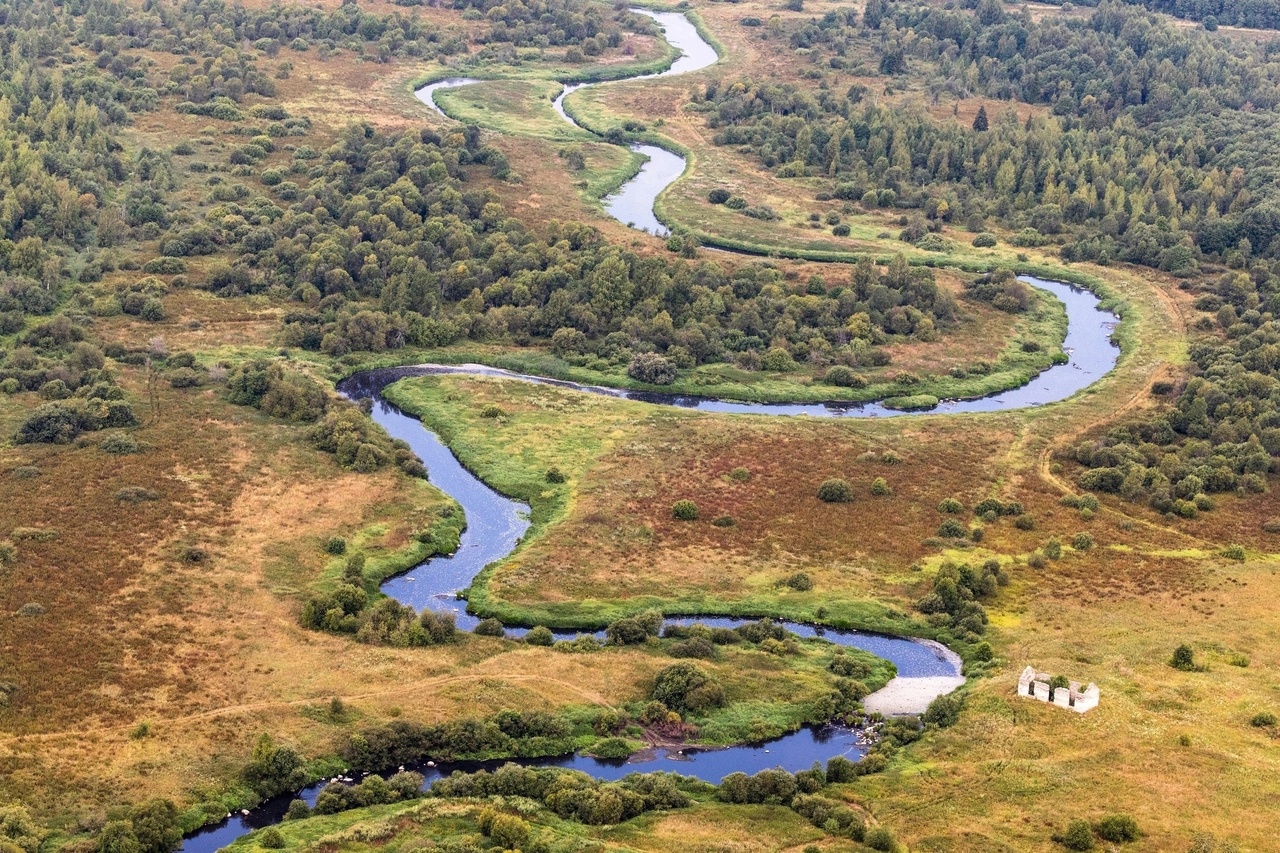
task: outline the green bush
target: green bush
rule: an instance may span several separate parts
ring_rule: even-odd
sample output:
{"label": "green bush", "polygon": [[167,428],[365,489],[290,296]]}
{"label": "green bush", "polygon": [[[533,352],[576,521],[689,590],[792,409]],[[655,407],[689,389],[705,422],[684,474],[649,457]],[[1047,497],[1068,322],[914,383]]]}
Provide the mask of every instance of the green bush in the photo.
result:
{"label": "green bush", "polygon": [[479,621],[473,629],[472,633],[483,636],[500,637],[505,637],[505,629],[502,623],[496,618],[487,618]]}
{"label": "green bush", "polygon": [[544,626],[535,626],[526,633],[524,640],[529,645],[549,647],[554,643],[554,636],[550,629]]}
{"label": "green bush", "polygon": [[751,478],[751,474],[750,470],[744,467],[737,467],[732,470],[729,475],[732,480],[739,482],[748,482]]}
{"label": "green bush", "polygon": [[1084,532],[1080,532],[1073,537],[1072,546],[1074,550],[1082,552],[1088,552],[1094,545],[1094,538],[1089,534]]}
{"label": "green bush", "polygon": [[674,503],[672,507],[672,514],[675,519],[689,521],[698,519],[698,507],[694,501],[687,499],[683,499]]}
{"label": "green bush", "polygon": [[1118,814],[1104,817],[1094,824],[1094,829],[1098,836],[1108,841],[1122,843],[1136,841],[1141,835],[1136,822],[1130,815]]}
{"label": "green bush", "polygon": [[628,758],[632,752],[631,744],[625,739],[618,737],[609,737],[597,741],[590,749],[590,754],[599,758],[616,760]]}
{"label": "green bush", "polygon": [[937,508],[939,513],[948,514],[961,514],[964,510],[964,505],[956,498],[951,497],[945,499],[940,502]]}
{"label": "green bush", "polygon": [[1077,851],[1084,851],[1093,850],[1095,843],[1092,828],[1086,820],[1075,820],[1070,823],[1065,833],[1058,839],[1063,846],[1070,850]]}
{"label": "green bush", "polygon": [[506,413],[502,408],[494,404],[490,404],[483,407],[480,413],[482,418],[493,419],[504,417]]}
{"label": "green bush", "polygon": [[1231,545],[1222,551],[1222,556],[1227,559],[1241,562],[1245,560],[1246,555],[1242,546],[1236,545]]}
{"label": "green bush", "polygon": [[268,827],[260,832],[257,838],[258,845],[266,849],[283,849],[286,845],[285,839],[278,829],[274,827]]}
{"label": "green bush", "polygon": [[311,808],[304,799],[293,799],[290,803],[284,817],[285,820],[297,820],[304,819],[311,816]]}
{"label": "green bush", "polygon": [[699,667],[691,663],[681,662],[665,668],[657,674],[650,697],[676,711],[699,713],[725,704],[725,695],[722,686]]}
{"label": "green bush", "polygon": [[868,383],[866,378],[857,374],[847,366],[841,365],[834,365],[826,372],[824,380],[826,384],[839,387],[858,388],[865,388]]}
{"label": "green bush", "polygon": [[883,477],[876,477],[871,484],[871,494],[875,496],[884,496],[891,495],[892,491],[887,482]]}
{"label": "green bush", "polygon": [[732,516],[726,515],[722,515],[714,518],[711,522],[713,526],[724,528],[735,526],[735,520]]}
{"label": "green bush", "polygon": [[1188,672],[1197,671],[1199,668],[1194,659],[1194,653],[1191,647],[1187,644],[1181,644],[1176,648],[1170,661],[1170,665],[1174,668],[1179,670]]}
{"label": "green bush", "polygon": [[637,381],[654,385],[671,385],[677,377],[677,369],[675,364],[665,357],[654,353],[638,353],[631,360],[627,369],[627,375]]}
{"label": "green bush", "polygon": [[796,591],[807,591],[812,589],[814,584],[810,576],[804,572],[800,572],[789,577],[784,581],[784,585]]}
{"label": "green bush", "polygon": [[934,725],[941,728],[949,727],[957,722],[963,705],[963,698],[954,693],[939,696],[930,703],[921,719],[925,724]]}
{"label": "green bush", "polygon": [[967,538],[967,531],[963,524],[955,519],[946,519],[940,526],[937,531],[936,535],[945,538]]}
{"label": "green bush", "polygon": [[894,839],[890,831],[883,827],[875,827],[866,831],[863,843],[868,847],[874,850],[881,851],[893,851],[896,846]]}
{"label": "green bush", "polygon": [[838,478],[831,478],[821,484],[817,494],[818,498],[824,502],[831,503],[844,503],[852,500],[852,488],[845,480]]}
{"label": "green bush", "polygon": [[545,479],[548,483],[557,484],[566,482],[566,476],[557,466],[552,466],[545,472]]}
{"label": "green bush", "polygon": [[1052,537],[1044,546],[1044,554],[1050,559],[1056,560],[1061,558],[1062,554],[1062,545],[1056,537]]}
{"label": "green bush", "polygon": [[347,543],[345,539],[341,537],[333,537],[328,539],[325,545],[326,552],[332,555],[344,555],[347,549]]}
{"label": "green bush", "polygon": [[1277,714],[1270,712],[1260,712],[1251,717],[1250,724],[1255,727],[1262,728],[1275,726],[1277,723]]}
{"label": "green bush", "polygon": [[707,197],[709,202],[714,205],[720,205],[725,203],[730,199],[731,195],[729,191],[722,188],[715,188],[710,191]]}
{"label": "green bush", "polygon": [[973,246],[979,248],[991,248],[996,246],[998,241],[994,234],[988,232],[984,232],[976,235],[972,242]]}

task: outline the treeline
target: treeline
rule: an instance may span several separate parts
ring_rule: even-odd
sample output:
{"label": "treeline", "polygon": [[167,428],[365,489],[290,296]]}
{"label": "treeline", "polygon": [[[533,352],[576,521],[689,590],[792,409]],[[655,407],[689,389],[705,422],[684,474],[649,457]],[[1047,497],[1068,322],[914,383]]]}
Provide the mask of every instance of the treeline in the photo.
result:
{"label": "treeline", "polygon": [[[1280,5],[1273,0],[1124,0],[1124,2],[1158,12],[1189,20],[1203,22],[1211,32],[1218,24],[1259,29],[1280,29]],[[1096,6],[1099,0],[1077,0],[1074,5],[1084,7]],[[1064,5],[1069,0],[1046,0],[1054,5]]]}
{"label": "treeline", "polygon": [[1125,0],[1154,11],[1169,14],[1181,18],[1203,22],[1210,26],[1220,24],[1251,28],[1268,29],[1280,29],[1280,5],[1274,0]]}
{"label": "treeline", "polygon": [[746,147],[781,175],[827,175],[835,196],[871,205],[920,209],[928,219],[957,222],[978,232],[990,216],[1023,235],[1024,245],[1061,242],[1066,259],[1123,260],[1185,274],[1203,259],[1280,254],[1280,202],[1274,189],[1277,165],[1270,108],[1280,102],[1280,66],[1271,47],[1175,28],[1137,8],[1105,2],[1085,18],[1008,14],[1000,3],[982,2],[974,12],[905,1],[869,3],[861,21],[853,11],[831,12],[792,31],[791,42],[832,67],[854,67],[859,50],[874,49],[883,75],[917,81],[936,98],[980,96],[1048,105],[1052,114],[1021,122],[1007,112],[984,130],[934,120],[922,112],[875,104],[865,86],[811,93],[793,86],[753,80],[709,84],[699,96],[719,144]]}

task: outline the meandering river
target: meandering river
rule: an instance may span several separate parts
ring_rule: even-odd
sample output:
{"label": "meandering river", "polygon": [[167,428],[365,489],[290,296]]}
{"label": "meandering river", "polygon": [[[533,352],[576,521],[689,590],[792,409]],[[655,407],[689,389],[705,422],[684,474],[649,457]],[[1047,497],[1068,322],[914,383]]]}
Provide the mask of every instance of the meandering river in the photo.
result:
{"label": "meandering river", "polygon": [[[942,413],[991,412],[1037,406],[1066,399],[1101,378],[1115,365],[1119,352],[1110,339],[1118,318],[1101,308],[1095,295],[1067,284],[1024,277],[1025,281],[1056,296],[1066,307],[1069,325],[1064,347],[1070,360],[1047,370],[1019,388],[979,399],[946,401],[928,412],[903,412],[872,403],[750,404],[687,396],[628,391],[524,375],[478,365],[424,365],[368,371],[343,380],[338,389],[352,399],[372,399],[372,417],[394,437],[405,440],[427,466],[432,483],[459,502],[468,521],[458,551],[451,555],[436,557],[383,584],[384,593],[416,608],[455,612],[459,627],[470,630],[477,621],[456,597],[484,567],[514,552],[529,527],[528,507],[494,491],[465,469],[435,434],[380,396],[386,386],[405,377],[458,373],[501,376],[648,402],[725,413],[831,417],[925,416]],[[712,750],[648,751],[625,761],[608,761],[577,755],[520,762],[528,765],[571,767],[607,780],[634,772],[669,770],[716,782],[732,771],[751,773],[777,766],[795,772],[840,754],[859,759],[866,750],[863,733],[834,727],[808,727],[769,743]],[[865,700],[870,710],[921,712],[933,698],[963,684],[959,657],[934,642],[854,632],[825,631],[810,625],[783,622],[788,629],[804,637],[822,636],[834,643],[865,650],[895,663],[899,676]],[[652,211],[658,194],[683,174],[685,159],[657,146],[635,145],[631,147],[648,158],[638,174],[604,202],[607,211],[624,223],[657,234],[668,233]],[[182,843],[184,853],[212,853],[248,832],[280,821],[293,795],[312,803],[327,780],[193,834]],[[718,55],[683,14],[633,9],[656,20],[681,55],[666,72],[628,79],[667,76],[701,69],[715,62]],[[440,89],[483,82],[473,78],[448,78],[417,90],[417,97],[440,113],[433,94]],[[456,769],[470,770],[502,763],[461,762],[445,766],[417,766],[428,782]],[[568,85],[553,105],[567,121],[573,122],[562,106],[565,96],[587,84]],[[743,620],[704,617],[705,624],[732,627]]]}

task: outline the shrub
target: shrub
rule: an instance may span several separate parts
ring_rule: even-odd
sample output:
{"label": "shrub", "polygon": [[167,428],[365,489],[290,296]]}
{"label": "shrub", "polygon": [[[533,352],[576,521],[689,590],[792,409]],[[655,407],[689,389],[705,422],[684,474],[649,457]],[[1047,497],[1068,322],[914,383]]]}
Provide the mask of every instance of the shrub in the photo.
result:
{"label": "shrub", "polygon": [[708,200],[711,204],[716,205],[723,204],[728,201],[731,196],[730,192],[722,188],[714,188],[708,194]]}
{"label": "shrub", "polygon": [[716,650],[714,644],[708,639],[704,637],[693,637],[687,640],[677,643],[670,648],[671,657],[684,658],[712,659],[716,657]]}
{"label": "shrub", "polygon": [[750,470],[744,467],[737,467],[732,470],[729,475],[732,480],[739,482],[745,482],[751,480],[751,474]]}
{"label": "shrub", "polygon": [[283,849],[286,845],[285,839],[278,829],[274,827],[269,827],[261,831],[257,839],[259,846],[268,849]]}
{"label": "shrub", "polygon": [[940,502],[937,508],[939,513],[948,514],[961,514],[964,510],[964,506],[957,498],[946,498]]}
{"label": "shrub", "polygon": [[817,495],[821,501],[829,503],[840,503],[849,502],[852,498],[852,490],[850,486],[845,480],[838,478],[834,478],[824,481],[820,486]]}
{"label": "shrub", "polygon": [[943,728],[951,726],[958,721],[963,702],[963,698],[953,693],[939,696],[930,703],[921,719],[926,724],[934,725]]}
{"label": "shrub", "polygon": [[1136,841],[1141,835],[1136,822],[1130,815],[1118,814],[1105,816],[1094,824],[1094,829],[1098,836],[1108,841],[1119,843]]}
{"label": "shrub", "polygon": [[1052,537],[1044,546],[1044,554],[1050,559],[1056,560],[1061,558],[1062,554],[1062,545],[1056,537]]}
{"label": "shrub", "polygon": [[1083,532],[1077,534],[1073,537],[1072,544],[1073,549],[1081,552],[1085,552],[1091,549],[1094,545],[1094,539],[1090,534]]}
{"label": "shrub", "polygon": [[866,831],[863,843],[868,847],[874,850],[881,851],[893,851],[896,845],[893,837],[890,831],[883,827],[875,827]]}
{"label": "shrub", "polygon": [[332,555],[344,555],[347,549],[347,543],[345,539],[341,537],[331,537],[325,544],[325,551]]}
{"label": "shrub", "polygon": [[674,519],[689,521],[698,519],[698,508],[694,501],[687,499],[683,499],[674,503],[672,507],[672,514]]}
{"label": "shrub", "polygon": [[711,522],[713,526],[724,528],[735,526],[735,520],[732,516],[726,515],[722,515],[714,518]]}
{"label": "shrub", "polygon": [[903,459],[899,454],[892,450],[886,450],[881,455],[881,462],[884,464],[895,465],[903,463]]}
{"label": "shrub", "polygon": [[726,699],[721,685],[695,664],[681,662],[665,668],[657,674],[650,697],[676,711],[696,713],[723,705]]}
{"label": "shrub", "polygon": [[832,229],[832,235],[838,237],[846,237],[850,235],[851,231],[851,227],[845,223],[835,225]]}
{"label": "shrub", "polygon": [[800,572],[788,577],[784,582],[785,586],[797,591],[807,591],[812,589],[814,585],[810,576],[804,572]]}
{"label": "shrub", "polygon": [[116,492],[115,496],[116,500],[124,502],[136,504],[148,501],[159,500],[159,494],[151,490],[142,487],[132,486],[122,488]]}
{"label": "shrub", "polygon": [[1031,554],[1028,558],[1028,564],[1031,568],[1042,569],[1047,565],[1047,559],[1043,553],[1038,551]]}
{"label": "shrub", "polygon": [[558,484],[566,482],[566,476],[558,467],[552,466],[546,471],[545,478],[548,483]]}
{"label": "shrub", "polygon": [[1221,552],[1224,558],[1236,561],[1244,561],[1246,556],[1243,547],[1239,545],[1231,545]]}
{"label": "shrub", "polygon": [[590,748],[590,753],[599,758],[616,760],[628,758],[632,752],[631,745],[626,739],[618,737],[612,737],[599,740]]}
{"label": "shrub", "polygon": [[554,637],[550,629],[544,626],[535,626],[527,632],[524,638],[526,644],[537,646],[551,646],[554,641]]}
{"label": "shrub", "polygon": [[1030,531],[1035,529],[1035,522],[1032,516],[1026,514],[1016,517],[1014,524],[1017,529],[1025,531]]}
{"label": "shrub", "polygon": [[637,381],[654,385],[670,385],[675,381],[677,374],[677,369],[674,363],[665,357],[654,353],[638,353],[631,360],[627,369],[627,375]]}
{"label": "shrub", "polygon": [[1181,644],[1176,648],[1170,661],[1170,665],[1174,668],[1183,671],[1197,671],[1199,668],[1194,659],[1194,653],[1191,647],[1187,644]]}
{"label": "shrub", "polygon": [[1252,717],[1249,725],[1260,728],[1275,726],[1277,723],[1277,714],[1270,712],[1259,712]]}
{"label": "shrub", "polygon": [[883,477],[876,477],[871,484],[871,494],[875,496],[884,496],[891,495],[892,491],[887,482]]}
{"label": "shrub", "polygon": [[1088,822],[1083,820],[1075,820],[1070,823],[1065,833],[1058,839],[1063,846],[1070,850],[1079,851],[1088,851],[1094,848],[1094,840],[1092,828]]}
{"label": "shrub", "polygon": [[988,248],[995,247],[998,241],[994,234],[988,232],[984,232],[977,235],[972,242],[972,246],[980,248]]}
{"label": "shrub", "polygon": [[867,384],[866,378],[855,373],[848,367],[843,365],[835,365],[828,369],[824,379],[825,383],[834,386],[852,388],[864,388]]}
{"label": "shrub", "polygon": [[290,803],[284,817],[285,820],[297,820],[304,819],[311,816],[311,808],[304,799],[293,799]]}
{"label": "shrub", "polygon": [[125,455],[137,453],[141,450],[139,443],[132,436],[125,434],[117,434],[104,439],[99,445],[99,449],[104,452],[119,455]]}
{"label": "shrub", "polygon": [[526,821],[516,815],[498,814],[492,820],[487,833],[497,844],[499,849],[522,849],[528,844],[530,828]]}
{"label": "shrub", "polygon": [[485,406],[484,406],[480,413],[480,417],[488,419],[495,419],[506,416],[503,409],[495,404],[490,404]]}
{"label": "shrub", "polygon": [[487,618],[479,621],[473,629],[472,633],[483,636],[501,637],[505,637],[505,630],[501,622],[495,618]]}
{"label": "shrub", "polygon": [[967,533],[966,528],[957,519],[946,519],[940,526],[937,531],[936,535],[945,538],[967,538]]}

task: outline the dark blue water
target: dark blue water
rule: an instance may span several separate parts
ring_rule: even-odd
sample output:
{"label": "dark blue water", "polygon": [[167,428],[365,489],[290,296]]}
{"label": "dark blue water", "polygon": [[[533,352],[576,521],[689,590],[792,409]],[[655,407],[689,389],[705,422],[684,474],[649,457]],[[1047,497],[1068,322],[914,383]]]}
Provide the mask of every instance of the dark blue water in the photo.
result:
{"label": "dark blue water", "polygon": [[[680,752],[643,753],[627,761],[609,761],[578,755],[547,759],[522,759],[517,763],[533,767],[558,767],[582,771],[598,779],[616,781],[631,773],[665,771],[716,782],[734,771],[752,774],[761,770],[779,767],[792,773],[810,768],[815,761],[823,764],[838,755],[857,762],[867,751],[862,732],[831,726],[806,728],[772,743],[717,750],[686,749]],[[291,795],[275,799],[244,815],[235,814],[220,824],[204,828],[185,839],[180,850],[184,853],[213,853],[251,831],[280,823],[291,799],[300,798],[313,805],[321,790],[331,780],[324,780]],[[424,774],[424,788],[455,771],[472,772],[482,769],[493,770],[508,762],[492,761],[410,765],[406,768]],[[353,774],[347,778],[358,782],[365,774]]]}

